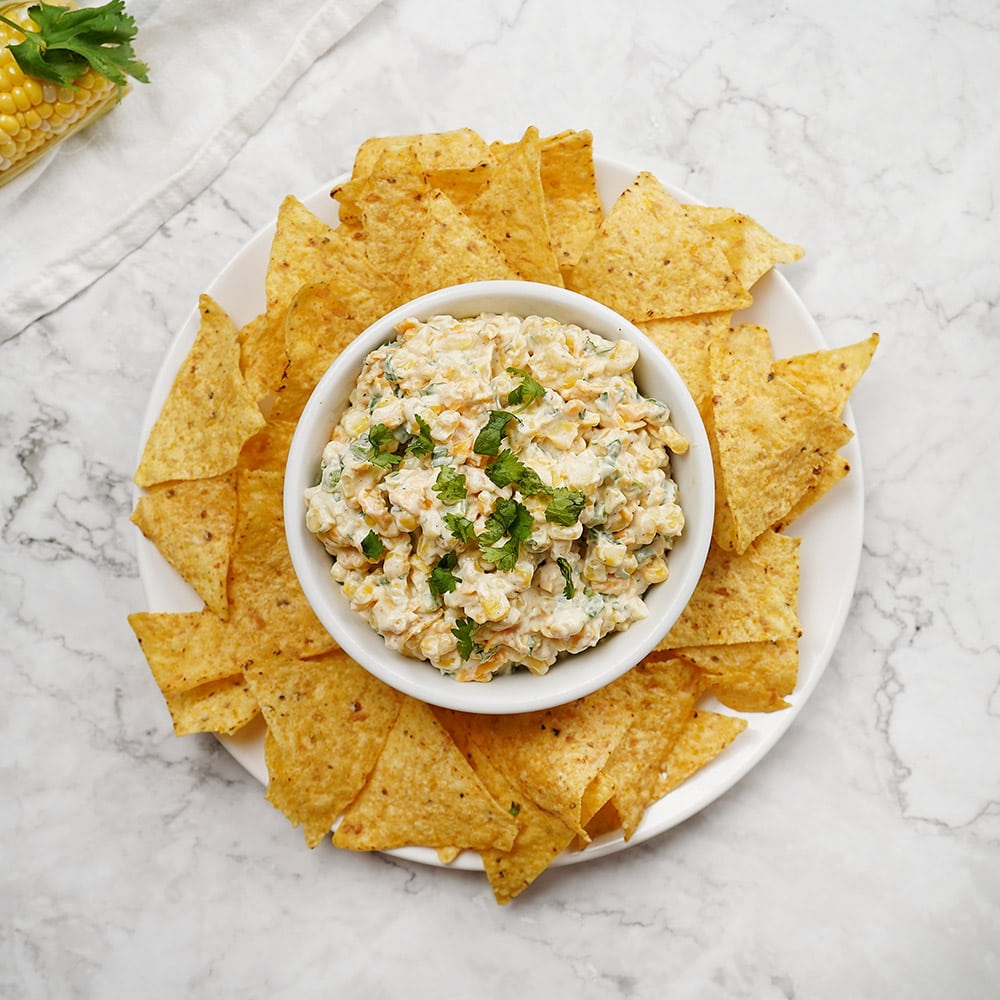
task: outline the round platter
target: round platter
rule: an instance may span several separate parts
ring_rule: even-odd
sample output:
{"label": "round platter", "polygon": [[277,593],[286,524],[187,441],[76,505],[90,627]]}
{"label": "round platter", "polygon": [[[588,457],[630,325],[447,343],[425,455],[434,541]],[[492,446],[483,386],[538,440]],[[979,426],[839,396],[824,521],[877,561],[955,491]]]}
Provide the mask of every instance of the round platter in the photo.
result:
{"label": "round platter", "polygon": [[[839,451],[851,463],[852,472],[790,527],[788,533],[802,538],[798,613],[802,628],[798,684],[785,711],[744,714],[748,726],[722,754],[648,809],[634,836],[626,843],[620,831],[597,839],[581,851],[566,851],[552,863],[560,865],[587,861],[634,846],[670,829],[709,805],[746,775],[779,741],[808,700],[832,655],[852,602],[862,546],[864,495],[859,446],[856,437]],[[734,316],[734,322],[753,322],[769,330],[776,358],[828,347],[813,319],[786,279],[774,269],[753,286],[753,305]],[[265,307],[264,281],[274,229],[273,223],[256,234],[205,289],[241,327]],[[137,529],[137,563],[150,611],[178,612],[201,609],[202,603]],[[196,306],[170,345],[152,388],[140,436],[143,443],[163,404],[178,369],[193,342],[200,318]],[[606,211],[641,170],[652,170],[677,199],[690,203],[698,200],[667,182],[666,171],[594,157],[599,191]],[[268,782],[264,758],[264,725],[260,719],[234,736],[218,738],[235,759],[262,784]],[[337,225],[337,204],[329,196],[330,189],[347,178],[336,178],[302,200],[307,207],[330,225]],[[386,852],[403,859],[434,865],[442,865],[435,850],[413,847]],[[482,869],[478,854],[467,850],[448,866],[461,869]],[[709,701],[705,707],[740,716]],[[854,430],[849,406],[842,418]]]}

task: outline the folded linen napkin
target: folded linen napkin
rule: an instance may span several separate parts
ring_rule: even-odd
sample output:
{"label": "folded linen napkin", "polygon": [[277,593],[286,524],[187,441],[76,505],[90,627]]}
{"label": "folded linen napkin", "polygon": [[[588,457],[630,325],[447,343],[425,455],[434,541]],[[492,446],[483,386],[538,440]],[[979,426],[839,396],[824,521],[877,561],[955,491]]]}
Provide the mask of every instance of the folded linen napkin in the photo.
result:
{"label": "folded linen napkin", "polygon": [[113,112],[56,146],[53,152],[0,190],[0,343],[17,334],[29,323],[67,301],[137,247],[220,173],[247,138],[259,129],[298,78],[381,1],[377,0],[284,0],[280,3],[239,0],[129,0],[128,7],[140,30],[135,43],[137,55],[150,66],[150,84],[137,84]]}

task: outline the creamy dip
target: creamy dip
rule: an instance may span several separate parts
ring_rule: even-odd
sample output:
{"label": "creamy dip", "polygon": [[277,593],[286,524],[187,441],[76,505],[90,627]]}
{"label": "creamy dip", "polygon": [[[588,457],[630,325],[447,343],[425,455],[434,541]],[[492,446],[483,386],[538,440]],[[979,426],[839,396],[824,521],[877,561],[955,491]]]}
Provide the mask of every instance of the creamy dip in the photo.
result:
{"label": "creamy dip", "polygon": [[400,323],[397,338],[368,355],[348,405],[323,452],[319,484],[306,491],[306,524],[333,557],[332,574],[350,603],[392,647],[461,680],[484,680],[520,667],[542,674],[561,656],[579,652],[648,615],[642,593],[668,576],[667,555],[685,522],[670,469],[670,452],[683,453],[688,444],[672,425],[666,405],[639,394],[632,374],[639,350],[628,340],[610,341],[584,329],[548,318],[485,314],[468,320],[443,316]]}

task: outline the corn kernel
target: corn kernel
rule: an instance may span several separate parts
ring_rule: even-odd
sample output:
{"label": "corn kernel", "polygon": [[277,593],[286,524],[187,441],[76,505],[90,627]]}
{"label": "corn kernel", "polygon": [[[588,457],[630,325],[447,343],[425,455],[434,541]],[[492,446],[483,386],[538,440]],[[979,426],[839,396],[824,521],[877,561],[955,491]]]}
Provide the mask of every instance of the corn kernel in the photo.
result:
{"label": "corn kernel", "polygon": [[500,593],[493,595],[487,595],[481,598],[481,603],[485,617],[489,621],[499,621],[505,618],[510,609],[510,603],[504,594]]}
{"label": "corn kernel", "polygon": [[2,114],[0,117],[0,129],[8,135],[12,137],[17,135],[21,127],[16,118],[8,114]]}
{"label": "corn kernel", "polygon": [[11,91],[11,96],[18,110],[22,112],[28,111],[31,107],[31,100],[25,92],[24,88],[20,86],[14,86]]}
{"label": "corn kernel", "polygon": [[42,102],[43,98],[43,92],[41,84],[37,79],[31,78],[26,78],[23,88],[25,94],[28,98],[32,106],[36,106]]}
{"label": "corn kernel", "polygon": [[641,567],[639,571],[639,575],[646,583],[650,584],[663,582],[668,578],[669,572],[666,562],[660,557],[655,557],[646,561]]}
{"label": "corn kernel", "polygon": [[7,115],[11,115],[15,113],[17,109],[12,96],[9,92],[0,92],[0,114]]}

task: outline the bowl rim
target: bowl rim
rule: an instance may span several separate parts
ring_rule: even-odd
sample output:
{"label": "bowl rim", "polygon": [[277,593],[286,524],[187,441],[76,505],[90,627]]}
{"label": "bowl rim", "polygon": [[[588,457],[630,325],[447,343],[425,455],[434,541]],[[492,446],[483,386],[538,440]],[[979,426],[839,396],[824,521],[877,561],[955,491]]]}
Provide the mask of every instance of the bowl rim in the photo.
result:
{"label": "bowl rim", "polygon": [[[284,528],[293,569],[310,607],[339,646],[369,672],[397,690],[439,707],[483,714],[506,714],[547,709],[576,700],[606,686],[632,668],[662,640],[687,604],[700,577],[709,548],[714,511],[714,474],[708,437],[698,409],[684,381],[667,358],[637,326],[607,306],[568,288],[520,280],[496,280],[465,283],[436,290],[395,307],[368,326],[337,356],[315,386],[297,422],[285,464],[283,491]],[[622,631],[610,633],[593,646],[556,663],[544,676],[521,672],[495,677],[487,683],[461,682],[437,671],[428,663],[390,650],[359,613],[351,610],[338,585],[328,586],[329,573],[316,574],[317,549],[326,560],[330,556],[305,526],[303,490],[314,483],[322,446],[314,448],[319,426],[325,427],[324,443],[341,416],[349,394],[368,354],[393,338],[398,323],[409,318],[424,320],[444,314],[464,319],[484,313],[549,316],[562,323],[575,323],[609,339],[629,339],[640,349],[636,367],[665,381],[671,391],[643,394],[665,396],[673,424],[689,440],[689,450],[682,456],[671,453],[671,476],[677,481],[677,468],[687,469],[700,510],[693,520],[682,496],[680,502],[685,514],[685,530],[667,561],[673,570],[681,545],[686,551],[683,577],[668,590],[668,601],[657,588],[667,588],[671,578],[650,588],[643,597],[658,596],[666,603],[653,614]],[[583,662],[592,669],[569,672],[572,664]],[[369,636],[379,641],[377,651],[366,644]],[[494,300],[497,306],[467,305]],[[643,376],[637,371],[636,380],[642,390]]]}

